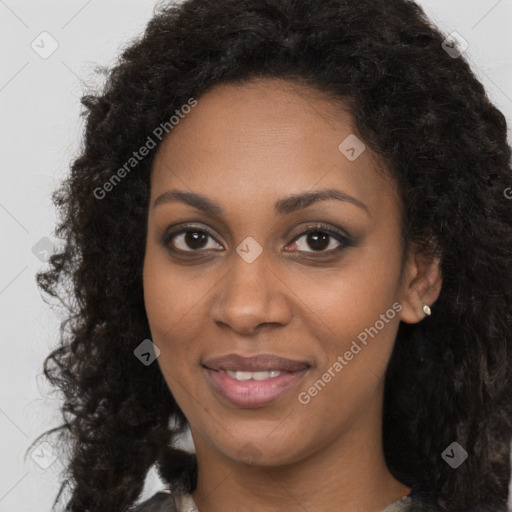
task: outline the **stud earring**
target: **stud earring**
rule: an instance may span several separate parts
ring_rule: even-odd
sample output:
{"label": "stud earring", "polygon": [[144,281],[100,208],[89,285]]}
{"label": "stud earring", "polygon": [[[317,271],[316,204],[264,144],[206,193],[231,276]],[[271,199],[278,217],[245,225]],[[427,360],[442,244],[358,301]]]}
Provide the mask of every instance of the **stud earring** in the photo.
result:
{"label": "stud earring", "polygon": [[422,308],[422,309],[425,314],[425,315],[429,316],[431,315],[431,311],[430,307],[426,304],[424,304]]}

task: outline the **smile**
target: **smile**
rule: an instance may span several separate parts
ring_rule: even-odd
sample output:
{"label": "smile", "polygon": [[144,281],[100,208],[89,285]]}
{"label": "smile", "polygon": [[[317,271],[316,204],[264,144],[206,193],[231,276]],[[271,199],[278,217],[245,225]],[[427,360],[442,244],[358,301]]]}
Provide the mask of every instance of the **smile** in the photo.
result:
{"label": "smile", "polygon": [[213,370],[204,366],[203,368],[207,375],[208,382],[213,392],[223,403],[240,408],[259,408],[275,402],[287,392],[296,387],[308,372],[309,368],[295,371],[253,371]]}
{"label": "smile", "polygon": [[254,380],[261,381],[277,377],[283,373],[283,372],[275,370],[271,371],[255,371],[253,372],[247,371],[218,370],[222,373],[225,373],[230,377],[239,381],[245,381],[253,379]]}

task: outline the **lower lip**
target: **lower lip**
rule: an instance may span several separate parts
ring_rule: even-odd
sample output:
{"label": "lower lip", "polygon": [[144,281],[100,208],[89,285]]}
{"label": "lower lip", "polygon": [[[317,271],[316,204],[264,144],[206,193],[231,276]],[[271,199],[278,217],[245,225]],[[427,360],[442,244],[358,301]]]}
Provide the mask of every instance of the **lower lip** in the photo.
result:
{"label": "lower lip", "polygon": [[204,368],[209,377],[209,381],[216,392],[229,403],[238,407],[245,408],[255,408],[264,406],[272,402],[281,396],[287,391],[297,385],[306,373],[308,369],[294,372],[286,372],[278,376],[259,381],[251,379],[244,381],[239,381],[230,377],[226,374],[208,368]]}

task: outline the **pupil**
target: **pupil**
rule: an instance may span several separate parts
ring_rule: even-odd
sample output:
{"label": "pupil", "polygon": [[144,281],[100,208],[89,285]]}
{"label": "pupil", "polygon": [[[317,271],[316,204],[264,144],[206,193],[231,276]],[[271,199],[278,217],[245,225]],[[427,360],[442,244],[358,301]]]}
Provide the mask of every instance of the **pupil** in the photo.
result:
{"label": "pupil", "polygon": [[194,249],[200,249],[206,240],[206,234],[201,232],[187,232],[185,238],[185,243],[190,247]]}
{"label": "pupil", "polygon": [[[328,241],[329,235],[325,233],[319,232],[313,232],[315,233],[310,233],[308,236],[308,242],[309,244],[312,240],[314,242],[311,244],[313,249],[318,250],[316,249],[320,250],[323,249],[328,246]],[[318,242],[320,239],[320,245]]]}

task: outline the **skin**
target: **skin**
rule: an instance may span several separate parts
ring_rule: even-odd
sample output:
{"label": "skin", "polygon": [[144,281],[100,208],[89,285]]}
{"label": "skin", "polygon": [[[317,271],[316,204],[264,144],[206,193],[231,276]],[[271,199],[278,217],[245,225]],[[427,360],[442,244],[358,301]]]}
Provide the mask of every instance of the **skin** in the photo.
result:
{"label": "skin", "polygon": [[[221,85],[210,90],[162,142],[153,165],[144,270],[145,305],[154,342],[161,351],[158,363],[169,387],[190,424],[199,466],[198,487],[192,496],[201,512],[233,510],[269,511],[298,510],[330,512],[377,512],[410,491],[390,474],[384,460],[381,434],[384,377],[400,320],[411,324],[423,320],[422,304],[433,305],[441,289],[440,264],[411,249],[404,253],[400,235],[400,215],[396,184],[386,176],[368,147],[352,162],[339,151],[338,144],[355,131],[350,114],[314,90],[277,79],[259,79],[243,85]],[[236,407],[223,401],[212,388],[200,363],[206,359],[232,353],[248,356],[267,353],[311,363],[312,367],[297,386],[266,406],[253,409]],[[298,394],[309,389],[365,329],[371,326],[397,302],[403,307],[325,387],[305,405],[298,401]],[[325,200],[282,216],[274,213],[274,202],[289,195],[326,188],[338,189],[367,205],[365,209],[347,201]],[[224,214],[208,214],[182,202],[164,202],[153,208],[154,199],[172,189],[201,194],[220,204]],[[319,222],[347,233],[353,244],[347,247],[331,236],[320,250],[303,231]],[[166,229],[189,223],[213,234],[202,244],[187,243],[183,235],[175,236],[166,247],[161,239]],[[235,250],[250,235],[262,247],[262,254],[249,264]],[[342,245],[342,250],[322,259],[314,257]],[[247,463],[247,452],[253,453],[253,460]]]}

